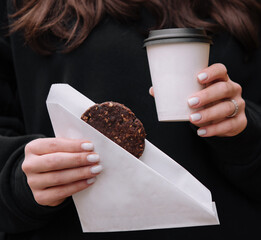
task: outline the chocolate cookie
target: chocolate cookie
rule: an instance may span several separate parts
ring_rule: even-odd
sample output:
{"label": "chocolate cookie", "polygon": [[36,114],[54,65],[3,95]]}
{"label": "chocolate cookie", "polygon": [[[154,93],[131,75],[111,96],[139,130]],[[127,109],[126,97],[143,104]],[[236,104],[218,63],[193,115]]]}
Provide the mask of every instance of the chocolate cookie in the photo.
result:
{"label": "chocolate cookie", "polygon": [[88,109],[81,117],[81,119],[102,133],[113,141],[138,158],[142,155],[144,149],[145,143],[145,138],[146,134],[143,125],[140,120],[136,118],[135,114],[128,108],[120,103],[112,102],[105,102],[100,104],[96,104]]}

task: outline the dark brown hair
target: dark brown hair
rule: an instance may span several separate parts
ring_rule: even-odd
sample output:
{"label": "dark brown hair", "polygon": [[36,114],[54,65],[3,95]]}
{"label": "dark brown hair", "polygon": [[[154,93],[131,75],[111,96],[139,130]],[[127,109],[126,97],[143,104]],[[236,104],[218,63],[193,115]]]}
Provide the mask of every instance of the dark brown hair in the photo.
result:
{"label": "dark brown hair", "polygon": [[79,46],[87,37],[92,30],[106,14],[111,16],[120,20],[134,20],[139,18],[141,8],[146,8],[155,18],[157,23],[155,28],[172,27],[202,27],[209,31],[214,32],[218,30],[226,30],[232,34],[246,47],[250,49],[258,45],[258,31],[260,22],[261,8],[260,1],[254,0],[149,0],[50,0],[14,0],[17,11],[10,17],[15,20],[11,25],[11,33],[18,31],[22,31],[24,35],[26,42],[34,48],[44,54],[50,53],[54,50],[47,40],[51,34],[64,42],[64,52],[68,52]]}

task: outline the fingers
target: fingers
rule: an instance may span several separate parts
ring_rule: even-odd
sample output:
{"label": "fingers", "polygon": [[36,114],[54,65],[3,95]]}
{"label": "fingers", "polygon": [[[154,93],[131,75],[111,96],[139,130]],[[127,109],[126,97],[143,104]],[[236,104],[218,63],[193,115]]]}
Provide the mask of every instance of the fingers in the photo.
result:
{"label": "fingers", "polygon": [[[196,112],[190,115],[190,119],[194,124],[198,126],[203,125],[210,122],[215,121],[221,120],[228,117],[230,115],[234,113],[235,109],[235,105],[230,101],[223,101],[214,105]],[[238,106],[239,108],[238,110],[239,112],[243,110],[245,106],[245,102],[241,99],[237,99]]]}
{"label": "fingers", "polygon": [[[247,119],[245,115],[245,102],[242,98],[242,89],[240,85],[230,80],[226,68],[223,64],[217,63],[219,64],[214,64],[203,70],[198,74],[197,79],[199,83],[205,85],[206,88],[192,95],[188,100],[188,104],[191,109],[201,109],[190,115],[190,122],[199,127],[198,135],[203,137],[218,136],[235,136],[244,130],[247,124]],[[152,86],[149,91],[150,95],[154,95]],[[231,102],[231,98],[237,102],[235,103]],[[234,118],[227,118],[230,116]]]}
{"label": "fingers", "polygon": [[150,95],[154,97],[154,92],[153,87],[150,87],[149,92]]}
{"label": "fingers", "polygon": [[199,73],[197,78],[198,80],[201,84],[205,84],[210,83],[217,80],[222,81],[228,81],[229,79],[226,68],[223,64],[217,63],[218,64],[214,64],[203,70]]}
{"label": "fingers", "polygon": [[70,139],[56,138],[41,138],[33,141],[26,145],[25,150],[25,154],[29,154],[42,155],[50,153],[61,152],[81,152],[85,150],[86,151],[92,151],[94,147],[93,148],[93,144],[87,141],[81,140]]}
{"label": "fingers", "polygon": [[[235,136],[244,130],[247,124],[247,119],[245,115],[245,102],[242,97],[242,89],[240,85],[230,80],[228,76],[226,67],[222,64],[214,64],[205,69],[198,74],[198,81],[207,87],[191,96],[188,100],[188,105],[193,109],[199,109],[190,116],[190,120],[194,125],[199,126],[198,135],[203,137],[218,136]],[[227,118],[232,115],[232,118]],[[234,102],[230,101],[233,99]]]}
{"label": "fingers", "polygon": [[225,99],[231,98],[237,95],[241,94],[241,88],[239,84],[232,82],[230,79],[226,82],[222,81],[216,82],[204,89],[196,93],[188,99],[188,103],[191,108],[199,108],[203,106],[207,105],[211,103]]}
{"label": "fingers", "polygon": [[31,189],[36,201],[41,205],[55,206],[59,204],[69,196],[87,187],[94,182],[96,176],[102,171],[102,167],[99,163],[100,159],[98,153],[93,152],[94,146],[90,141],[81,140],[46,138],[35,140],[26,145],[25,152],[25,159],[22,165],[22,169],[26,175],[28,184]]}
{"label": "fingers", "polygon": [[41,174],[41,178],[36,174],[29,177],[28,180],[29,185],[34,189],[45,189],[53,187],[65,185],[82,180],[85,180],[90,179],[98,175],[103,169],[101,165],[94,165],[92,166],[88,166],[77,168],[68,169],[59,171],[48,172],[44,173]]}
{"label": "fingers", "polygon": [[234,113],[235,109],[235,105],[230,101],[223,101],[215,104],[209,107],[194,113],[190,115],[190,121],[195,125],[202,128],[198,128],[198,135],[202,137],[220,136],[234,136],[238,134],[244,130],[247,124],[247,119],[244,113],[245,106],[245,102],[241,97],[236,99],[238,106],[238,111],[237,115],[232,118],[227,117]]}
{"label": "fingers", "polygon": [[225,137],[230,137],[238,135],[238,134],[244,130],[247,124],[247,120],[245,115],[242,114],[236,118],[227,118],[222,121],[218,122],[219,123],[212,124],[202,128],[199,128],[197,132],[199,136],[204,137],[210,137],[214,136]]}
{"label": "fingers", "polygon": [[43,190],[34,191],[33,194],[36,202],[41,205],[46,206],[56,206],[60,204],[68,197],[76,193],[85,189],[95,182],[95,178],[91,178],[91,179],[79,181],[64,185],[54,187]]}
{"label": "fingers", "polygon": [[26,173],[33,172],[37,173],[36,172],[40,173],[58,170],[74,168],[90,165],[97,163],[101,160],[98,154],[93,152],[88,152],[70,153],[56,152],[58,153],[53,153],[42,155],[38,157],[24,163],[23,165],[23,169]]}

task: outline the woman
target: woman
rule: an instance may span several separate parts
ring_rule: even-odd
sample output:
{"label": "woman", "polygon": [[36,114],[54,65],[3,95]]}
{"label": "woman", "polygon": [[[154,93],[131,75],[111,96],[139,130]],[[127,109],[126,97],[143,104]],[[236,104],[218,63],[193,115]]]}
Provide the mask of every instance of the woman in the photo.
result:
{"label": "woman", "polygon": [[[163,239],[226,239],[235,238],[240,239],[253,238],[259,234],[261,198],[261,99],[260,95],[261,81],[260,63],[261,55],[259,32],[261,7],[259,1],[249,0],[204,1],[162,0],[145,1],[139,0],[120,1],[100,0],[86,1],[82,0],[14,1],[5,0],[0,3],[1,18],[0,49],[1,112],[0,116],[1,142],[0,231],[5,232],[6,239],[140,239],[156,237]],[[217,207],[221,225],[217,226],[110,233],[82,233],[77,214],[70,196],[74,193],[86,188],[95,183],[95,177],[102,172],[99,156],[94,150],[95,146],[87,140],[55,139],[46,110],[45,101],[51,84],[57,82],[68,83],[96,102],[111,100],[120,102],[131,108],[143,123],[150,141],[182,165],[210,190]],[[191,108],[207,107],[190,117],[191,125],[187,122],[175,123],[158,123],[156,115],[154,100],[147,92],[151,84],[146,54],[143,48],[144,32],[151,28],[165,28],[167,27],[203,27],[212,35],[214,43],[211,50],[209,67],[201,71],[195,80],[207,86],[204,90],[196,93],[187,100]]]}

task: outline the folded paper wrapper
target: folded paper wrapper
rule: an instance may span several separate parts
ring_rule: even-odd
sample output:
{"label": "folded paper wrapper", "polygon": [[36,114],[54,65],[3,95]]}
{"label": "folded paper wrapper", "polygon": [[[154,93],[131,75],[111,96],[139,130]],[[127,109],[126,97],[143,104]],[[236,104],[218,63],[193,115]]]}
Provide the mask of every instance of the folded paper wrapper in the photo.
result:
{"label": "folded paper wrapper", "polygon": [[73,195],[73,199],[79,216],[83,232],[101,232],[124,231],[154,229],[173,228],[196,226],[213,225],[219,224],[215,203],[212,200],[210,191],[180,165],[145,139],[145,149],[143,155],[138,159],[119,146],[92,127],[80,119],[81,115],[91,106],[95,103],[67,84],[52,84],[47,100],[47,106],[52,124],[56,137],[60,137],[76,139],[85,139],[93,142],[96,151],[100,156],[100,161],[104,169],[97,177],[95,184],[80,192]]}

